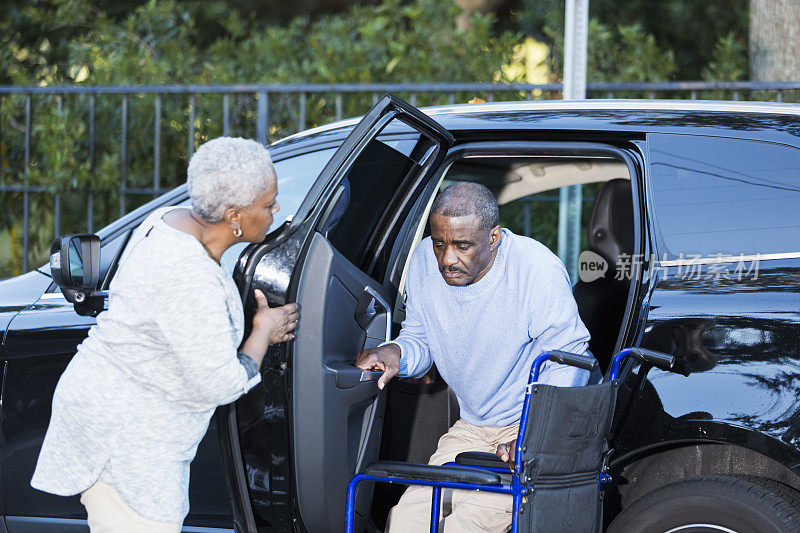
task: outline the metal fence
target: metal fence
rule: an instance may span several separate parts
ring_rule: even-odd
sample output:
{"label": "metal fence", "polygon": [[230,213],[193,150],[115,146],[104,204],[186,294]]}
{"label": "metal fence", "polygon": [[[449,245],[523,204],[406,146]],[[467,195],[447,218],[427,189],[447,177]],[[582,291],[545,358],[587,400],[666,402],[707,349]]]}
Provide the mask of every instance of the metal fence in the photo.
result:
{"label": "metal fence", "polygon": [[[185,180],[185,165],[195,148],[206,139],[223,134],[253,137],[264,143],[321,124],[364,113],[383,94],[390,91],[418,106],[460,103],[477,97],[487,101],[552,100],[562,97],[562,84],[529,84],[433,83],[427,84],[218,85],[91,87],[0,87],[0,191],[3,210],[0,229],[0,278],[24,272],[45,262],[49,241],[63,232],[93,231]],[[590,83],[587,88],[588,98],[665,98],[800,102],[800,82],[668,82],[660,83]]]}

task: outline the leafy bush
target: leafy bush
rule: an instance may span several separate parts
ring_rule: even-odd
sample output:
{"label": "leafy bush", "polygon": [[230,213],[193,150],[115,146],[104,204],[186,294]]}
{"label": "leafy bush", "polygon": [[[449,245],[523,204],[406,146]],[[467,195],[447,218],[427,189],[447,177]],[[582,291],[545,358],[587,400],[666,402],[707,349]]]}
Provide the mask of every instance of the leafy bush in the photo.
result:
{"label": "leafy bush", "polygon": [[[7,0],[0,23],[0,83],[18,85],[62,85],[269,84],[397,82],[507,82],[526,69],[506,69],[522,36],[501,27],[492,15],[473,15],[469,30],[457,30],[455,21],[461,12],[453,0],[379,0],[332,15],[273,20],[243,16],[226,0],[130,0],[123,2],[92,0]],[[167,95],[160,97],[160,164],[154,169],[156,96],[140,94],[128,96],[125,162],[122,150],[122,95],[97,96],[95,100],[96,136],[93,161],[89,156],[89,95],[32,97],[33,124],[30,162],[26,168],[24,150],[25,96],[7,95],[0,100],[0,183],[16,185],[27,183],[47,190],[43,193],[31,193],[31,266],[43,263],[54,232],[84,231],[89,189],[93,190],[93,228],[100,227],[157,194],[147,192],[120,202],[119,184],[141,189],[173,187],[184,180],[189,149],[222,134],[223,96],[212,94],[195,95],[193,129],[190,139],[190,96]],[[746,0],[724,0],[656,2],[649,0],[591,0],[590,9],[588,81],[654,81],[699,77],[710,81],[742,79],[746,74]],[[352,94],[338,100],[334,94],[306,95],[304,122],[300,122],[300,94],[271,93],[269,103],[269,138],[273,139],[341,117],[361,115],[378,95]],[[519,30],[551,45],[547,62],[554,81],[559,80],[562,63],[564,0],[515,0]],[[0,237],[9,240],[11,252],[0,251],[0,277],[20,272],[22,193],[11,192],[0,195]],[[231,134],[255,138],[258,95],[244,94],[229,97]],[[447,104],[448,97],[437,94],[399,94],[421,105]],[[53,215],[57,190],[63,214],[58,224]],[[458,94],[455,101],[467,101],[476,96],[488,99],[488,95]],[[716,94],[701,94],[706,98],[724,97]]]}
{"label": "leafy bush", "polygon": [[[242,16],[219,0],[195,3],[149,0],[137,6],[126,17],[112,18],[89,0],[21,0],[10,5],[10,16],[0,21],[0,82],[22,85],[58,85],[269,84],[397,82],[509,81],[501,67],[508,62],[520,37],[510,31],[496,31],[492,15],[474,15],[470,31],[456,31],[455,20],[461,10],[450,0],[385,0],[375,5],[353,6],[349,11],[316,19],[300,16],[281,26]],[[122,161],[122,95],[98,95],[95,100],[96,132],[94,162],[90,161],[87,142],[90,96],[34,96],[30,165],[25,168],[24,153],[25,96],[6,96],[0,104],[0,172],[3,184],[23,184],[26,175],[29,184],[48,188],[50,194],[31,193],[31,242],[48,243],[56,225],[52,215],[55,190],[82,192],[62,195],[61,231],[83,231],[88,187],[95,191],[95,228],[119,216],[119,187],[125,170],[127,187],[144,188],[158,187],[172,187],[184,181],[189,146],[222,134],[223,96],[207,94],[194,96],[194,135],[189,139],[189,95],[167,95],[160,97],[160,166],[154,169],[156,96],[128,95],[126,163]],[[296,132],[299,127],[299,94],[269,95],[270,139]],[[257,95],[230,96],[231,134],[256,137]],[[332,121],[338,110],[334,94],[309,95],[306,102],[305,128]],[[21,241],[22,196],[11,192],[0,199],[3,210],[0,232],[13,230],[14,242]],[[349,95],[341,100],[341,116],[357,116],[371,107],[373,95]],[[19,245],[0,268],[0,276],[20,271]],[[446,97],[419,94],[417,105],[446,104]],[[30,265],[40,264],[46,257],[46,246],[33,246]],[[127,211],[149,198],[146,194],[129,200],[121,209]],[[457,95],[463,102],[475,95]]]}
{"label": "leafy bush", "polygon": [[[613,80],[623,81],[622,63],[610,60],[609,54],[615,55],[610,47],[616,47],[619,54],[642,55],[638,48],[643,45],[655,54],[652,59],[659,55],[671,55],[671,67],[653,73],[661,79],[695,80],[700,78],[711,63],[717,61],[719,44],[726,39],[740,40],[748,34],[748,0],[680,0],[664,1],[642,0],[590,0],[589,15],[596,30],[605,29],[609,34],[589,32],[589,81]],[[565,0],[519,0],[521,7],[518,18],[519,28],[526,34],[545,42],[551,46],[551,69],[557,79],[560,75],[562,64]],[[746,47],[735,52],[746,61]],[[653,82],[656,78],[648,78],[645,71],[645,80]],[[629,77],[624,80],[632,81],[636,78]],[[727,77],[714,80],[732,79]],[[606,36],[604,40],[595,39]],[[630,33],[636,27],[636,33]]]}

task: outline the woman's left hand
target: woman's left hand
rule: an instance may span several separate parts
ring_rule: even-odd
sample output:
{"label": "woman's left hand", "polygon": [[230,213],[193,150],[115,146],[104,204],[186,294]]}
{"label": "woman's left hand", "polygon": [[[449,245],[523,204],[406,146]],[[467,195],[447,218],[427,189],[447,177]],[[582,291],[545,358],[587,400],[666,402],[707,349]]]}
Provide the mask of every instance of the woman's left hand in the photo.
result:
{"label": "woman's left hand", "polygon": [[263,292],[257,289],[254,292],[258,308],[253,319],[253,331],[263,332],[267,337],[269,344],[274,344],[288,341],[294,339],[293,332],[299,320],[299,306],[295,303],[291,303],[280,307],[274,308],[269,307],[267,299]]}

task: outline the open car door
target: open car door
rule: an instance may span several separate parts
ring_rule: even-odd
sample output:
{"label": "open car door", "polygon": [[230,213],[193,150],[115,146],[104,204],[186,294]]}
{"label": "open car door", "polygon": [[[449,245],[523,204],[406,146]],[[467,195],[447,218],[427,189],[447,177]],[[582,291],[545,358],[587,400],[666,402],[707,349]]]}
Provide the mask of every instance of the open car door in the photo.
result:
{"label": "open car door", "polygon": [[[300,518],[309,531],[340,531],[343,525],[347,481],[366,464],[378,459],[386,396],[376,389],[380,372],[364,372],[353,365],[358,352],[390,340],[392,299],[377,277],[376,262],[392,246],[391,237],[412,197],[438,168],[453,140],[449,133],[419,111],[389,95],[362,120],[322,174],[318,183],[327,187],[327,198],[316,204],[323,210],[300,267],[296,296],[302,316],[293,351],[293,402],[294,468]],[[417,133],[412,138],[395,142],[378,140],[379,134],[412,128]],[[358,498],[357,511],[362,517],[368,515],[371,502],[371,488],[367,487]]]}
{"label": "open car door", "polygon": [[[239,493],[253,509],[238,509],[240,529],[298,527],[314,533],[343,530],[347,482],[364,465],[377,459],[383,424],[385,395],[376,388],[380,372],[363,371],[354,366],[358,352],[390,340],[394,296],[384,286],[385,273],[397,234],[426,183],[439,168],[454,139],[444,128],[410,105],[388,94],[361,120],[328,163],[294,217],[276,237],[250,252],[238,280],[248,303],[254,288],[261,288],[274,305],[296,300],[302,311],[294,342],[271,348],[262,371],[264,389],[237,402],[238,431],[231,431],[233,459],[244,456],[245,465],[240,465]],[[356,511],[362,521],[369,513],[373,487],[365,485],[358,497]],[[280,442],[271,444],[281,427],[287,428],[287,450],[282,451]],[[281,426],[279,417],[262,416],[267,410],[276,413],[284,400],[286,424]],[[245,412],[259,413],[257,417],[243,420]],[[287,283],[279,280],[291,271]]]}

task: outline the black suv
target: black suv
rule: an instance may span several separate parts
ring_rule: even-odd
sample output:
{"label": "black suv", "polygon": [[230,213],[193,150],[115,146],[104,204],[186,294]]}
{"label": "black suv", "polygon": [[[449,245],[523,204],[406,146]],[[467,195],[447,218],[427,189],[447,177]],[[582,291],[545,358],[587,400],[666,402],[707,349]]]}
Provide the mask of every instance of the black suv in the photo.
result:
{"label": "black suv", "polygon": [[[190,512],[183,531],[341,531],[347,480],[377,458],[425,463],[440,436],[458,416],[458,404],[435,370],[420,379],[394,379],[384,393],[376,388],[376,374],[353,367],[356,352],[396,335],[404,314],[404,280],[410,252],[427,233],[426,217],[436,193],[450,181],[469,180],[486,184],[497,196],[504,224],[555,247],[554,229],[565,212],[553,200],[565,186],[581,184],[594,206],[582,216],[586,239],[573,289],[583,319],[593,336],[590,348],[604,366],[620,346],[642,346],[675,355],[692,365],[691,377],[634,367],[622,389],[609,464],[616,483],[606,489],[605,517],[610,529],[636,531],[641,508],[661,518],[661,531],[708,527],[715,531],[736,530],[741,517],[753,516],[788,530],[797,529],[800,481],[800,224],[800,105],[661,101],[518,102],[447,106],[420,111],[388,95],[360,121],[345,121],[294,135],[269,146],[278,173],[283,219],[263,243],[232,251],[227,260],[244,299],[247,318],[253,315],[252,289],[261,288],[274,304],[299,301],[304,313],[294,342],[271,347],[262,369],[262,383],[234,404],[219,409],[191,467]],[[28,483],[47,426],[54,385],[103,304],[77,314],[43,269],[0,283],[3,376],[0,473],[1,531],[87,531],[79,498],[60,498],[33,490]],[[102,243],[101,290],[106,289],[132,230],[155,208],[188,202],[185,185],[151,202],[98,232]],[[356,508],[362,529],[380,528],[403,487],[363,486]],[[687,511],[687,502],[703,503],[702,520]]]}

